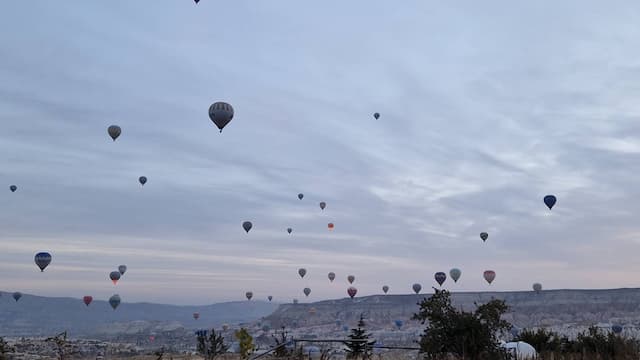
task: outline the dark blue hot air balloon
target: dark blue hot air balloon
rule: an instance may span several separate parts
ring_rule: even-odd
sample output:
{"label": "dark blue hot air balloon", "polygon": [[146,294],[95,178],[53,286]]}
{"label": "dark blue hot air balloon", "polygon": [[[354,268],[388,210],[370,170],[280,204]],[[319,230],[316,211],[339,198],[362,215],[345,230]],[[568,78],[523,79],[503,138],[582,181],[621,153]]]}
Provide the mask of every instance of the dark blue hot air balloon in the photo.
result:
{"label": "dark blue hot air balloon", "polygon": [[398,319],[399,320],[395,320],[394,322],[396,327],[399,329],[403,326],[403,321]]}
{"label": "dark blue hot air balloon", "polygon": [[10,185],[10,187],[9,187],[11,192],[15,192],[17,190],[17,186],[15,185]]}
{"label": "dark blue hot air balloon", "polygon": [[621,325],[614,324],[611,328],[613,332],[613,333],[617,334],[621,333],[623,329]]}
{"label": "dark blue hot air balloon", "polygon": [[50,253],[46,252],[40,252],[36,254],[34,258],[36,264],[40,269],[42,273],[46,267],[51,263],[52,257]]}
{"label": "dark blue hot air balloon", "polygon": [[443,272],[436,272],[434,276],[435,279],[441,287],[444,282],[445,282],[446,278],[446,274]]}
{"label": "dark blue hot air balloon", "polygon": [[553,195],[548,195],[544,197],[544,202],[549,209],[551,210],[556,203],[557,202],[557,198]]}
{"label": "dark blue hot air balloon", "polygon": [[121,301],[121,299],[119,295],[117,294],[115,294],[109,298],[109,303],[113,309],[114,311],[120,305]]}
{"label": "dark blue hot air balloon", "polygon": [[19,301],[22,296],[22,293],[20,292],[14,292],[12,296],[13,296],[13,297],[16,302]]}

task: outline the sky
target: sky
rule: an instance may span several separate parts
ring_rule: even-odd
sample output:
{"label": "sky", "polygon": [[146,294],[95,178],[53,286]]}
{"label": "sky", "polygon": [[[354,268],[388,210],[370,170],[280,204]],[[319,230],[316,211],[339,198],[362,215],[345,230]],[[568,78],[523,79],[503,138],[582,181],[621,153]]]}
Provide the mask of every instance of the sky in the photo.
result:
{"label": "sky", "polygon": [[[213,0],[95,1],[14,0],[0,4],[0,172],[0,222],[0,290],[54,296],[107,298],[116,292],[127,302],[203,304],[244,299],[245,291],[253,291],[255,299],[315,301],[346,296],[347,274],[355,275],[359,295],[379,294],[386,283],[394,294],[410,293],[412,283],[421,283],[425,293],[435,284],[433,273],[459,267],[463,275],[456,285],[449,278],[443,287],[454,291],[527,290],[537,281],[546,289],[638,287],[640,266],[640,190],[637,181],[640,170],[640,6],[637,2],[539,1],[533,3],[407,0],[400,3],[378,0],[277,1]],[[209,105],[224,100],[235,108],[235,117],[221,134],[207,116]],[[32,257],[41,250],[53,254],[52,264],[41,274]],[[130,269],[115,287],[107,275],[123,263]],[[546,194],[555,194],[559,200],[551,212],[541,201]],[[114,143],[105,129],[116,123],[123,133]],[[498,273],[491,286],[481,276],[488,268]],[[252,220],[253,228],[247,235],[240,224]],[[330,270],[338,276],[332,284],[326,277]],[[301,290],[308,285],[313,291],[306,299]],[[143,188],[136,180],[143,175],[149,180]],[[484,244],[478,235],[485,230],[490,236]],[[308,272],[303,280],[296,273],[303,266]]]}

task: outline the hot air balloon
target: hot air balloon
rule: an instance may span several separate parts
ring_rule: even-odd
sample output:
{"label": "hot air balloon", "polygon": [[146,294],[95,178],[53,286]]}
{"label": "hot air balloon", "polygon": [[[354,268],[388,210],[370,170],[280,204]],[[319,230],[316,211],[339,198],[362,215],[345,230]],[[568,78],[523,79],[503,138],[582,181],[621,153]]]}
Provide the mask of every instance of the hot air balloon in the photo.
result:
{"label": "hot air balloon", "polygon": [[557,198],[553,195],[548,195],[544,197],[544,202],[549,209],[551,210],[556,203],[557,202]]}
{"label": "hot air balloon", "polygon": [[247,291],[245,295],[248,300],[251,300],[252,296],[253,298],[253,293],[249,291],[248,293]]}
{"label": "hot air balloon", "polygon": [[16,302],[19,301],[22,296],[22,293],[20,292],[14,292],[12,296],[13,296],[13,298]]}
{"label": "hot air balloon", "polygon": [[399,320],[395,320],[394,322],[397,328],[400,329],[403,325],[403,321],[398,319]]}
{"label": "hot air balloon", "polygon": [[488,233],[484,232],[482,232],[480,233],[480,237],[483,241],[483,242],[487,240],[488,238]]}
{"label": "hot air balloon", "polygon": [[490,284],[493,282],[496,276],[496,274],[495,272],[491,270],[486,270],[483,275],[485,280]]}
{"label": "hot air balloon", "polygon": [[108,127],[108,133],[109,135],[113,140],[114,141],[119,137],[121,133],[121,129],[119,126],[115,125],[112,125]]}
{"label": "hot air balloon", "polygon": [[353,299],[357,293],[357,289],[354,287],[349,287],[347,290],[347,294]]}
{"label": "hot air balloon", "polygon": [[121,301],[121,299],[119,295],[117,294],[115,294],[109,298],[109,303],[113,309],[114,311],[120,305]]}
{"label": "hot air balloon", "polygon": [[252,223],[250,221],[246,221],[244,222],[243,222],[242,226],[244,230],[248,233],[251,229],[252,227]]}
{"label": "hot air balloon", "polygon": [[299,200],[302,200],[304,196],[304,194],[300,193],[296,196],[298,196]]}
{"label": "hot air balloon", "polygon": [[322,211],[323,210],[324,210],[326,206],[326,203],[324,202],[320,202],[319,205]]}
{"label": "hot air balloon", "polygon": [[375,114],[373,115],[376,120],[379,119],[380,115],[380,114],[376,112],[377,113],[373,113]]}
{"label": "hot air balloon", "polygon": [[227,331],[229,329],[229,325],[228,324],[224,324],[222,325],[223,331]]}
{"label": "hot air balloon", "polygon": [[150,335],[149,337],[149,341],[152,342],[156,341],[155,340],[155,336],[154,335]]}
{"label": "hot air balloon", "polygon": [[422,288],[422,286],[420,284],[416,283],[412,285],[412,287],[413,291],[417,294],[419,294]]}
{"label": "hot air balloon", "polygon": [[112,281],[114,285],[116,285],[118,281],[121,277],[121,275],[119,271],[112,271],[109,276]]}
{"label": "hot air balloon", "polygon": [[273,296],[269,295],[268,297],[268,301],[271,302],[273,298]]}
{"label": "hot air balloon", "polygon": [[289,234],[293,233],[292,232],[292,228],[287,228],[288,235]]}
{"label": "hot air balloon", "polygon": [[303,291],[303,292],[307,298],[310,295],[311,291],[311,289],[307,287],[308,288],[304,288]]}
{"label": "hot air balloon", "polygon": [[298,302],[298,299],[293,299],[293,304],[298,304],[299,300]]}
{"label": "hot air balloon", "polygon": [[200,0],[194,0],[195,3],[198,4]]}
{"label": "hot air balloon", "polygon": [[387,294],[389,290],[389,286],[385,285],[382,287],[383,292],[386,294]]}
{"label": "hot air balloon", "polygon": [[302,268],[298,269],[298,273],[302,279],[303,277],[304,279],[304,275],[305,276],[307,272],[305,268]]}
{"label": "hot air balloon", "polygon": [[623,327],[621,325],[615,324],[611,327],[613,333],[618,334],[619,334],[623,331]]}
{"label": "hot air balloon", "polygon": [[125,265],[119,265],[118,270],[118,272],[122,275],[124,275],[127,270],[127,266]]}
{"label": "hot air balloon", "polygon": [[93,299],[92,296],[84,296],[83,299],[84,304],[87,306],[89,306]]}
{"label": "hot air balloon", "polygon": [[343,329],[344,332],[348,332],[349,331],[349,327],[346,325],[344,325],[342,329]]}
{"label": "hot air balloon", "polygon": [[355,276],[351,275],[348,275],[347,279],[350,284],[354,284],[353,283],[355,280]]}
{"label": "hot air balloon", "polygon": [[532,287],[533,289],[536,293],[540,293],[542,290],[542,285],[539,283],[534,283]]}
{"label": "hot air balloon", "polygon": [[143,187],[146,184],[147,180],[148,179],[144,176],[140,176],[139,178],[139,182]]}
{"label": "hot air balloon", "polygon": [[316,313],[316,309],[313,307],[311,307],[308,312],[312,315]]}
{"label": "hot air balloon", "polygon": [[328,275],[328,279],[332,282],[333,282],[336,276],[334,272],[329,272]]}
{"label": "hot air balloon", "polygon": [[449,274],[454,281],[455,282],[459,281],[458,280],[461,276],[461,270],[457,268],[452,268],[454,269],[451,269]]}
{"label": "hot air balloon", "polygon": [[441,287],[446,280],[446,274],[443,272],[436,272],[434,276],[435,279]]}
{"label": "hot air balloon", "polygon": [[224,102],[216,102],[210,106],[209,111],[209,117],[219,129],[221,134],[224,127],[232,120],[234,115],[234,111],[233,107],[229,104]]}
{"label": "hot air balloon", "polygon": [[200,316],[201,315],[197,312],[194,312],[193,314],[193,318],[196,320],[198,320]]}
{"label": "hot air balloon", "polygon": [[35,255],[34,260],[37,265],[40,269],[42,273],[46,267],[51,263],[52,257],[50,253],[46,252],[40,252]]}
{"label": "hot air balloon", "polygon": [[328,228],[329,230],[333,230],[334,228],[334,224],[332,223],[328,223]]}
{"label": "hot air balloon", "polygon": [[9,187],[11,192],[15,192],[17,190],[17,186],[15,185],[10,185],[10,187]]}

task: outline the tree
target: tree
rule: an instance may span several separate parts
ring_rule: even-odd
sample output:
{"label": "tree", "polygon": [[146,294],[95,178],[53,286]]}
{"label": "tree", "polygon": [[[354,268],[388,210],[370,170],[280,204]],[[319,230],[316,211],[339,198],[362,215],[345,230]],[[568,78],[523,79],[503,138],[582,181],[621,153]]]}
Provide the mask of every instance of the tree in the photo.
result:
{"label": "tree", "polygon": [[240,353],[241,359],[248,359],[255,349],[255,345],[253,343],[253,338],[244,327],[239,330],[235,331],[234,335],[239,342]]}
{"label": "tree", "polygon": [[288,338],[288,334],[283,326],[280,332],[273,335],[272,336],[276,344],[273,354],[275,357],[280,358],[290,356],[293,351],[287,349],[287,345],[289,342]]}
{"label": "tree", "polygon": [[420,309],[419,313],[413,315],[413,319],[419,320],[424,324],[428,324],[420,340],[421,352],[425,353],[425,359],[439,359],[446,358],[452,355],[471,360],[502,360],[508,356],[506,352],[500,345],[497,337],[499,333],[508,331],[512,326],[500,317],[509,309],[505,302],[501,300],[494,300],[482,305],[476,305],[476,310],[472,312],[459,311],[454,308],[451,301],[451,294],[447,291],[434,288],[435,294],[419,303]]}
{"label": "tree", "polygon": [[0,360],[4,360],[9,359],[8,353],[14,352],[14,349],[11,347],[9,345],[4,339],[5,338],[0,337]]}
{"label": "tree", "polygon": [[347,354],[347,359],[368,359],[372,357],[373,347],[376,341],[369,341],[371,337],[371,334],[366,332],[364,318],[362,314],[356,328],[351,329],[351,332],[348,337],[350,339],[344,342],[344,344],[347,348],[346,350]]}
{"label": "tree", "polygon": [[206,360],[212,360],[228,351],[229,346],[225,344],[224,339],[221,333],[216,333],[215,329],[211,329],[210,333],[206,330],[200,330],[196,332],[197,338],[197,351],[204,356]]}
{"label": "tree", "polygon": [[55,343],[57,349],[58,359],[60,360],[64,360],[66,357],[68,351],[67,351],[70,347],[70,346],[67,341],[67,333],[66,331],[64,332],[59,334],[53,337],[51,337],[44,340],[46,341]]}

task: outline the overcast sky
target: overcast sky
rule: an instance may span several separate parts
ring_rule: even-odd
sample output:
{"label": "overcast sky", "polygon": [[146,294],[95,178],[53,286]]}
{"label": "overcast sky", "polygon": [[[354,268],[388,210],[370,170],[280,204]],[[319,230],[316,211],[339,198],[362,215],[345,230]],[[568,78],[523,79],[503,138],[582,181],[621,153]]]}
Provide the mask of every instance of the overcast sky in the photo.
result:
{"label": "overcast sky", "polygon": [[[463,274],[457,285],[448,280],[444,286],[453,290],[530,290],[532,282],[541,282],[545,289],[631,287],[639,286],[640,220],[640,31],[638,2],[538,1],[529,3],[355,0],[299,1],[202,0],[102,1],[13,0],[0,4],[0,185],[0,289],[51,296],[93,296],[102,300],[117,292],[124,300],[195,304],[242,299],[250,289],[260,301],[270,295],[280,302],[302,299],[305,285],[313,289],[308,301],[346,296],[347,275],[354,274],[359,295],[377,294],[385,283],[393,293],[408,293],[416,281],[429,293],[434,272],[459,267]],[[235,107],[235,117],[221,135],[207,116],[210,103],[226,100]],[[50,251],[55,259],[43,274],[32,260],[37,251]],[[107,275],[121,263],[130,268],[116,287]],[[109,124],[121,125],[123,133],[115,143],[106,134]],[[555,193],[559,203],[549,212],[541,199]],[[497,278],[490,287],[481,277],[484,270],[496,270]],[[240,224],[252,220],[254,228],[246,235]],[[136,181],[142,174],[150,179],[143,189]],[[297,276],[299,266],[309,270],[304,280]],[[326,280],[329,270],[338,274],[334,284]],[[478,236],[483,230],[490,234],[486,244]],[[336,223],[334,232],[327,231],[328,221]]]}

